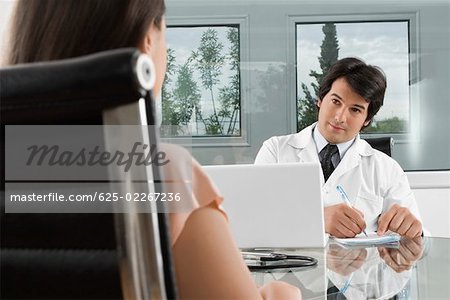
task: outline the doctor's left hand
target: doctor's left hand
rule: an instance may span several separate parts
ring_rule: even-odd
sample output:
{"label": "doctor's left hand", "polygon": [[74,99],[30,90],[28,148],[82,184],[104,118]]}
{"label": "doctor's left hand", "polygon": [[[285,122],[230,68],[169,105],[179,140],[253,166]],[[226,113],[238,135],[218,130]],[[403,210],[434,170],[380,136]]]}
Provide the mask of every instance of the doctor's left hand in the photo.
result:
{"label": "doctor's left hand", "polygon": [[381,215],[378,221],[378,227],[377,231],[378,235],[382,235],[389,230],[397,233],[401,235],[410,238],[414,238],[420,236],[422,233],[422,225],[420,221],[414,216],[408,208],[399,206],[398,204],[394,204],[388,211]]}

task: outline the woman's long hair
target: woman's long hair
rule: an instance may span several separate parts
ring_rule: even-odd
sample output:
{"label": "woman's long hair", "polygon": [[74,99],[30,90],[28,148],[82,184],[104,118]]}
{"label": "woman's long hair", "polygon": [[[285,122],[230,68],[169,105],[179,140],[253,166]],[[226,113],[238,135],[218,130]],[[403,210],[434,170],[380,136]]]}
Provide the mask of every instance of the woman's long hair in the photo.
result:
{"label": "woman's long hair", "polygon": [[144,38],[147,31],[152,23],[159,28],[165,11],[164,0],[20,0],[17,4],[12,21],[10,38],[6,63],[13,64],[62,59],[123,47],[137,47]]}

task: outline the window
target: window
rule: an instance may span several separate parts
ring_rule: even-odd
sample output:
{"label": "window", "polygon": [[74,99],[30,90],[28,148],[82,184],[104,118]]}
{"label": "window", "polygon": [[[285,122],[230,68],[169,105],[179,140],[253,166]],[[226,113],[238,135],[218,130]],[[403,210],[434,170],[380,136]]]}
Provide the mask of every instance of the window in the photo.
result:
{"label": "window", "polygon": [[167,28],[168,62],[167,72],[162,93],[162,109],[163,113],[162,124],[171,126],[163,126],[162,136],[241,136],[241,128],[240,77],[239,66],[240,60],[239,25],[228,25],[224,26],[176,26]]}
{"label": "window", "polygon": [[310,23],[296,24],[297,74],[297,129],[300,130],[314,122],[316,118],[316,110],[315,103],[317,90],[324,75],[332,64],[338,59],[352,56],[361,58],[368,64],[379,66],[386,74],[388,86],[385,95],[384,104],[369,127],[364,130],[365,133],[379,133],[400,134],[410,132],[410,99],[409,40],[409,21],[346,22],[324,23]]}

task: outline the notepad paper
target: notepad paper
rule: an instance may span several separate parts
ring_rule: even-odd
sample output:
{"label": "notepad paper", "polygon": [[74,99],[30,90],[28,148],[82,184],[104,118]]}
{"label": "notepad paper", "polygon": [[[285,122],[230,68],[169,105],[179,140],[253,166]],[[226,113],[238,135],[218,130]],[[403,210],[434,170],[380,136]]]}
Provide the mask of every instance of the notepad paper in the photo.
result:
{"label": "notepad paper", "polygon": [[393,233],[388,233],[379,237],[376,232],[372,233],[368,233],[368,236],[361,234],[353,238],[341,238],[331,237],[329,238],[341,244],[350,246],[369,245],[379,245],[395,243],[399,241],[401,237],[397,234]]}

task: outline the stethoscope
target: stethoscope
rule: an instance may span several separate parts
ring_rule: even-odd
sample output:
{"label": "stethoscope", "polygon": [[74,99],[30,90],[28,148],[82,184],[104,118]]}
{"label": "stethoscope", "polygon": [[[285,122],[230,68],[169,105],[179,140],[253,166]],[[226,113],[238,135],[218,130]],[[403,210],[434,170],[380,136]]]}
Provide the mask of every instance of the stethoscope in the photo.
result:
{"label": "stethoscope", "polygon": [[247,264],[248,268],[252,271],[257,270],[269,270],[287,268],[292,268],[311,267],[317,265],[318,262],[317,259],[309,256],[293,255],[289,255],[280,253],[270,252],[241,252],[242,255]]}

